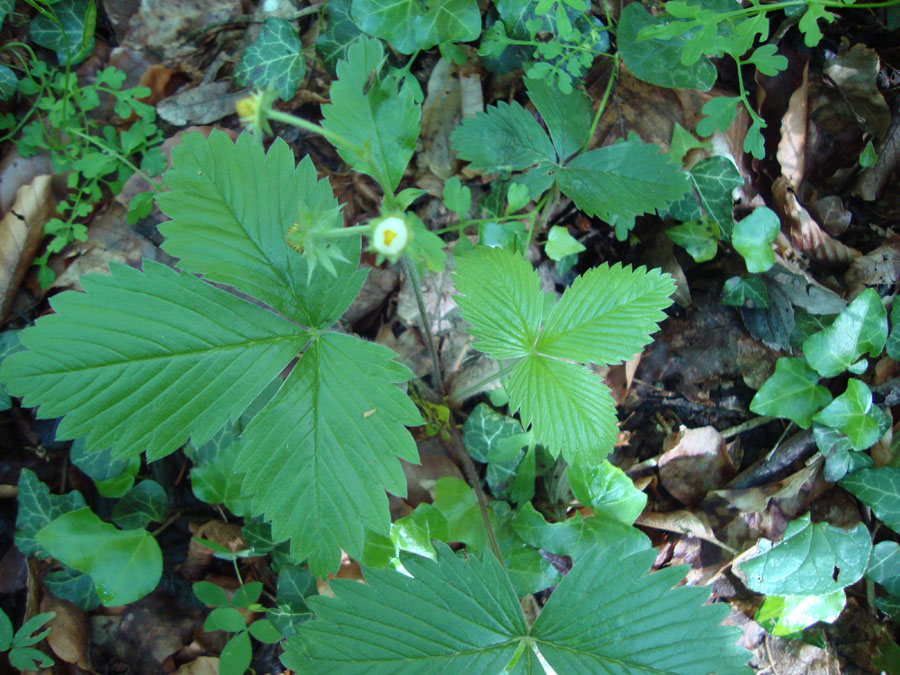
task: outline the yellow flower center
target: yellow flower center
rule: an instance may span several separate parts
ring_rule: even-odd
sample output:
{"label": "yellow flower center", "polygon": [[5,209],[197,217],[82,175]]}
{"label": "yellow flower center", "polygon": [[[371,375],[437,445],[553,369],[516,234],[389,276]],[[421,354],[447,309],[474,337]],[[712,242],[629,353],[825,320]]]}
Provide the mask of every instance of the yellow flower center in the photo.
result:
{"label": "yellow flower center", "polygon": [[257,103],[252,95],[239,100],[236,104],[236,111],[240,118],[252,118],[255,114],[257,106]]}
{"label": "yellow flower center", "polygon": [[390,246],[392,242],[396,237],[397,233],[391,230],[386,229],[383,234],[384,238],[384,243],[388,246]]}

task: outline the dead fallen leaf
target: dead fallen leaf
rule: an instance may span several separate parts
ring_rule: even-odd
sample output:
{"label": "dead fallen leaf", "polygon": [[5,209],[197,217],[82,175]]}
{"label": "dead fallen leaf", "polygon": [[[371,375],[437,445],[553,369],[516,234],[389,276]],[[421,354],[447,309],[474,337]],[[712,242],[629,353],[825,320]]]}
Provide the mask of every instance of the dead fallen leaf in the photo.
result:
{"label": "dead fallen leaf", "polygon": [[865,170],[861,175],[854,189],[854,193],[859,195],[864,201],[875,201],[890,177],[900,162],[900,97],[895,108],[892,122],[883,140],[877,144],[876,149],[878,157],[875,165]]}
{"label": "dead fallen leaf", "polygon": [[17,193],[20,188],[32,182],[36,177],[46,174],[52,174],[52,168],[49,156],[45,155],[36,155],[26,158],[20,156],[13,150],[4,156],[0,164],[0,213],[6,213],[12,206],[16,198]]}
{"label": "dead fallen leaf", "polygon": [[890,110],[877,86],[877,77],[879,69],[879,58],[877,52],[861,43],[857,43],[850,50],[840,54],[825,65],[824,72],[840,88],[840,101],[835,101],[834,105],[844,107],[848,119],[852,118],[861,129],[878,139],[883,138],[890,123]]}
{"label": "dead fallen leaf", "polygon": [[713,531],[706,515],[702,512],[694,512],[687,510],[678,510],[665,513],[651,512],[645,511],[636,519],[635,524],[645,527],[679,533],[689,537],[700,538],[736,555],[736,551],[718,539]]}
{"label": "dead fallen leaf", "polygon": [[844,233],[852,220],[852,213],[844,207],[841,198],[835,194],[814,200],[809,206],[810,213],[829,235],[833,237],[838,237]]}
{"label": "dead fallen leaf", "polygon": [[853,294],[859,293],[867,286],[890,285],[900,280],[900,235],[890,235],[883,244],[866,255],[856,258],[845,275],[846,280]]}
{"label": "dead fallen leaf", "polygon": [[236,101],[247,95],[245,91],[230,93],[231,83],[226,80],[199,84],[193,88],[162,100],[157,106],[157,113],[164,120],[176,126],[210,124],[234,113]]}
{"label": "dead fallen leaf", "polygon": [[37,176],[29,185],[22,186],[17,192],[15,202],[0,222],[0,300],[0,318],[4,318],[9,310],[16,292],[26,271],[31,264],[43,238],[43,227],[54,212],[55,202],[51,187],[51,175]]}
{"label": "dead fallen leaf", "polygon": [[59,659],[67,663],[74,664],[85,670],[90,670],[89,643],[89,624],[87,615],[71,602],[57,598],[51,593],[45,593],[41,603],[41,612],[55,612],[55,616],[46,625],[50,632],[46,639],[48,644]]}
{"label": "dead fallen leaf", "polygon": [[781,127],[781,138],[778,145],[777,154],[777,159],[782,169],[782,175],[786,177],[790,185],[795,191],[799,189],[805,174],[805,154],[808,114],[808,62],[803,70],[803,75],[800,87],[793,92],[788,105],[788,109],[782,118]]}
{"label": "dead fallen leaf", "polygon": [[203,656],[183,665],[176,670],[174,675],[218,675],[219,671],[219,657]]}
{"label": "dead fallen leaf", "polygon": [[717,430],[710,426],[692,429],[683,426],[673,436],[666,440],[665,446],[669,448],[663,453],[658,462],[660,481],[667,491],[682,503],[688,505],[697,505],[708,492],[723,486],[737,474],[743,454],[738,443],[727,444]]}

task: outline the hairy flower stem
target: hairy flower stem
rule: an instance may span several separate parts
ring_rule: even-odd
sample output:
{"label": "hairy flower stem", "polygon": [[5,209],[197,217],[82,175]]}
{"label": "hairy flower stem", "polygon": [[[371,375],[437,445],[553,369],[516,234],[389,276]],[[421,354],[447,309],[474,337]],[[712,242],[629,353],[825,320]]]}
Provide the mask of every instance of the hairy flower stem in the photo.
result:
{"label": "hairy flower stem", "polygon": [[433,368],[433,384],[442,397],[445,393],[440,361],[435,340],[432,333],[418,274],[408,256],[402,256],[403,266],[409,280],[413,287],[422,326],[429,349]]}
{"label": "hairy flower stem", "polygon": [[[487,504],[487,499],[482,489],[479,477],[471,458],[465,450],[458,428],[451,411],[451,418],[448,425],[453,441],[452,446],[458,460],[462,465],[465,477],[474,490],[480,513],[484,523],[490,547],[498,561],[503,566],[503,561],[491,522]],[[402,256],[404,269],[413,287],[417,303],[420,319],[429,349],[434,370],[434,384],[443,397],[445,391],[436,344],[430,326],[430,320],[425,305],[420,282],[417,271],[408,256]]]}

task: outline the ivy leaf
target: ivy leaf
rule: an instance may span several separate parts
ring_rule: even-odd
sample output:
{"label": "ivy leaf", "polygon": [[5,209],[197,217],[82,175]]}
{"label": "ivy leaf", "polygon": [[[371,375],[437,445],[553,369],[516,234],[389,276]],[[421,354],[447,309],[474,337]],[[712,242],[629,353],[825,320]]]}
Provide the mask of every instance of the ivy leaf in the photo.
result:
{"label": "ivy leaf", "polygon": [[711,89],[716,79],[716,69],[708,59],[701,58],[691,65],[684,65],[681,60],[681,54],[688,38],[680,34],[684,31],[677,23],[671,24],[677,33],[669,38],[658,37],[647,39],[639,39],[638,32],[647,27],[666,25],[664,21],[654,18],[641,4],[633,3],[622,9],[617,32],[617,42],[619,51],[629,71],[642,80],[662,87],[673,88],[697,89],[704,91]]}
{"label": "ivy leaf", "polygon": [[188,134],[172,152],[173,169],[164,176],[171,190],[158,195],[158,205],[172,220],[159,225],[166,238],[163,249],[179,259],[179,268],[203,276],[208,280],[233,286],[308,327],[325,327],[335,322],[356,296],[365,278],[365,272],[357,272],[359,239],[347,239],[335,264],[337,278],[318,268],[310,274],[308,261],[285,245],[285,233],[293,223],[309,224],[320,223],[329,228],[342,227],[340,209],[327,180],[317,180],[315,168],[307,156],[295,169],[293,150],[278,138],[266,154],[252,134],[242,134],[234,144],[224,132],[214,131],[207,140],[200,134]]}
{"label": "ivy leaf", "polygon": [[883,348],[887,338],[887,319],[886,312],[880,298],[874,289],[869,288],[862,292],[843,310],[829,327],[807,338],[803,344],[803,352],[810,365],[823,377],[832,377],[850,369],[867,351],[872,358],[878,356]]}
{"label": "ivy leaf", "polygon": [[569,255],[575,255],[580,252],[585,250],[585,247],[573,237],[569,233],[567,228],[560,226],[551,226],[545,247],[545,251],[548,257],[555,261],[559,261]]}
{"label": "ivy leaf", "polygon": [[823,594],[777,596],[773,595],[766,596],[755,617],[756,621],[772,635],[780,637],[794,634],[820,621],[830,623],[836,620],[846,605],[846,592],[842,589]]}
{"label": "ivy leaf", "polygon": [[718,229],[714,223],[707,218],[702,221],[689,221],[668,229],[664,232],[673,242],[683,247],[690,256],[698,263],[712,260],[715,256],[718,249],[718,237],[714,230]]}
{"label": "ivy leaf", "polygon": [[145,530],[119,530],[112,525],[101,521],[87,506],[78,510],[68,512],[54,519],[37,533],[36,539],[49,554],[64,564],[91,576],[96,586],[98,596],[105,605],[112,607],[130,603],[148,594],[157,586],[162,573],[162,555],[156,540]]}
{"label": "ivy leaf", "polygon": [[543,164],[554,163],[556,159],[556,152],[549,138],[531,114],[515,101],[511,104],[501,101],[495,106],[490,106],[485,113],[479,113],[473,118],[464,120],[450,135],[451,142],[460,159],[470,162],[473,167],[487,173],[507,173]]}
{"label": "ivy leaf", "polygon": [[476,0],[447,0],[424,3],[420,0],[353,0],[352,13],[354,21],[365,32],[388,41],[401,53],[410,54],[417,50],[428,49],[442,42],[467,42],[477,39],[481,32],[481,17]]}
{"label": "ivy leaf", "polygon": [[278,573],[276,596],[276,607],[272,609],[267,609],[266,616],[276,626],[283,636],[289,637],[295,634],[297,626],[311,617],[311,612],[306,603],[306,598],[317,593],[316,579],[308,570],[294,565],[283,565]]}
{"label": "ivy leaf", "polygon": [[[630,673],[677,672],[688,675],[715,672],[722,675],[750,672],[743,665],[748,653],[734,645],[736,629],[717,625],[728,611],[725,605],[702,606],[707,591],[696,587],[672,589],[684,573],[680,568],[668,568],[647,576],[654,551],[625,554],[621,544],[604,549],[597,547],[560,582],[535,624],[529,629],[504,570],[490,554],[464,562],[444,545],[438,545],[438,561],[403,555],[403,565],[414,578],[384,570],[366,570],[367,585],[339,580],[332,581],[335,598],[309,598],[317,618],[298,627],[298,635],[288,640],[283,661],[288,668],[304,667],[314,672],[332,671],[369,673],[458,672],[499,673],[505,670],[536,674],[544,670],[533,651],[535,647],[556,672],[614,672],[626,668]],[[605,627],[605,617],[616,617]]]}
{"label": "ivy leaf", "polygon": [[755,275],[750,277],[731,277],[724,283],[720,301],[722,305],[752,308],[767,308],[769,304],[769,295],[764,281]]}
{"label": "ivy leaf", "polygon": [[45,587],[58,598],[72,602],[81,610],[87,612],[94,610],[101,604],[92,578],[83,572],[64,566],[63,568],[50,573],[43,580]]}
{"label": "ivy leaf", "polygon": [[315,50],[332,75],[335,71],[335,67],[338,61],[346,58],[348,47],[360,36],[361,32],[351,17],[351,0],[331,0],[326,4],[327,28],[320,33],[315,43]]}
{"label": "ivy leaf", "polygon": [[697,163],[690,171],[690,177],[700,199],[701,204],[706,212],[715,222],[719,227],[727,240],[731,236],[734,223],[733,216],[733,191],[743,185],[744,180],[733,161],[727,157],[713,156]]}
{"label": "ivy leaf", "polygon": [[[340,155],[354,169],[373,177],[387,193],[394,193],[412,156],[419,133],[420,107],[415,104],[413,88],[404,83],[399,89],[396,78],[380,78],[379,74],[384,62],[384,52],[380,42],[371,38],[362,38],[348,48],[347,59],[339,61],[336,68],[337,80],[332,82],[330,90],[331,104],[322,106],[323,126],[327,131],[348,140],[334,143]],[[376,78],[370,83],[369,79],[373,72]]]}
{"label": "ivy leaf", "polygon": [[0,100],[5,101],[10,99],[15,93],[17,89],[19,80],[12,69],[7,66],[0,66]]}
{"label": "ivy leaf", "polygon": [[881,468],[862,469],[846,476],[840,483],[841,487],[845,488],[870,507],[879,519],[896,532],[900,532],[900,469],[892,467],[879,467]]}
{"label": "ivy leaf", "polygon": [[824,523],[811,523],[809,513],[788,523],[783,539],[773,546],[771,541],[763,538],[758,544],[758,553],[740,563],[740,569],[747,578],[747,586],[753,590],[768,595],[807,595],[829,593],[851,585],[861,578],[866,568],[872,544],[866,525],[859,524],[849,531]]}
{"label": "ivy leaf", "polygon": [[263,514],[272,524],[273,537],[278,541],[291,538],[291,553],[295,559],[309,558],[309,569],[319,578],[338,569],[341,548],[358,558],[362,551],[365,528],[387,535],[390,523],[386,491],[403,496],[406,492],[406,480],[396,456],[413,463],[419,462],[415,442],[404,427],[422,424],[415,406],[395,384],[413,377],[409,370],[392,359],[396,354],[385,347],[337,333],[326,333],[314,338],[273,400],[253,419],[241,437],[241,449],[233,470],[244,474],[243,495],[252,498],[253,513]]}
{"label": "ivy leaf", "polygon": [[873,405],[871,390],[860,380],[852,378],[847,381],[847,390],[812,418],[815,422],[834,428],[846,434],[854,450],[864,450],[878,441],[890,427],[890,417],[879,408]]}
{"label": "ivy leaf", "polygon": [[566,474],[575,497],[585,506],[589,506],[594,514],[605,520],[610,519],[631,526],[643,510],[647,502],[647,495],[636,488],[630,478],[620,469],[605,460],[601,463],[596,465],[575,464],[567,467]]}
{"label": "ivy leaf", "polygon": [[885,351],[892,359],[900,361],[900,302],[894,302],[891,309],[890,320],[891,330],[885,345]]}
{"label": "ivy leaf", "polygon": [[775,367],[775,371],[757,392],[750,404],[750,410],[760,416],[771,415],[792,420],[805,429],[810,427],[814,415],[832,400],[829,390],[818,384],[818,375],[806,363],[803,358],[779,358]]}
{"label": "ivy leaf", "polygon": [[163,522],[168,512],[168,498],[164,489],[160,484],[152,480],[144,480],[134,487],[120,500],[115,505],[112,512],[112,518],[117,525],[125,530],[145,528],[150,522]]}
{"label": "ivy leaf", "polygon": [[628,140],[578,155],[558,171],[557,183],[562,192],[572,198],[578,208],[590,216],[598,216],[608,221],[613,217],[632,223],[634,216],[654,211],[681,197],[688,189],[687,177],[669,157],[660,153],[657,145],[643,143],[634,136]]}
{"label": "ivy leaf", "polygon": [[63,514],[87,506],[80,492],[74,491],[61,495],[53,495],[47,486],[39,480],[34,472],[28,469],[22,469],[19,479],[17,504],[18,512],[16,520],[15,543],[20,552],[28,556],[46,557],[46,553],[36,538],[37,533],[46,525]]}
{"label": "ivy leaf", "polygon": [[52,11],[57,15],[58,23],[41,13],[29,23],[29,35],[36,44],[56,52],[58,62],[62,65],[68,63],[74,65],[84,60],[94,49],[95,41],[93,36],[96,19],[96,8],[93,2],[85,0],[68,0],[64,2],[54,3]]}
{"label": "ivy leaf", "polygon": [[115,457],[135,456],[145,449],[150,460],[170,454],[192,437],[195,443],[205,442],[226,422],[237,417],[308,342],[308,334],[298,326],[258,306],[213,287],[188,274],[180,274],[163,265],[145,259],[143,273],[123,265],[111,264],[112,276],[88,275],[80,279],[86,293],[68,292],[53,297],[55,315],[44,317],[22,334],[22,341],[31,351],[17,353],[4,361],[0,374],[12,393],[23,396],[24,406],[41,405],[40,418],[64,417],[56,435],[62,439],[87,435],[86,450],[111,448]]}
{"label": "ivy leaf", "polygon": [[250,513],[249,499],[243,496],[241,487],[242,476],[233,470],[239,451],[238,436],[233,424],[227,424],[210,439],[196,448],[190,456],[195,464],[190,475],[192,493],[200,500],[210,504],[223,504],[235,515],[244,516]]}
{"label": "ivy leaf", "polygon": [[780,229],[780,222],[777,215],[766,207],[758,207],[749,215],[736,224],[732,236],[732,244],[737,252],[744,257],[748,273],[759,273],[767,271],[774,263],[774,254],[770,245],[775,239]]}
{"label": "ivy leaf", "polygon": [[277,91],[282,100],[287,101],[294,96],[306,72],[301,43],[296,31],[290,22],[279,18],[269,18],[265,23],[255,42],[247,47],[235,69],[234,77],[241,86],[255,86],[261,88],[271,88]]}
{"label": "ivy leaf", "polygon": [[894,541],[882,541],[874,546],[869,561],[865,576],[876,583],[881,584],[890,595],[900,596],[900,545]]}
{"label": "ivy leaf", "polygon": [[529,98],[547,125],[558,159],[563,162],[583,147],[589,139],[593,112],[590,101],[582,90],[573,90],[567,94],[563,94],[546,79],[539,80],[525,79]]}

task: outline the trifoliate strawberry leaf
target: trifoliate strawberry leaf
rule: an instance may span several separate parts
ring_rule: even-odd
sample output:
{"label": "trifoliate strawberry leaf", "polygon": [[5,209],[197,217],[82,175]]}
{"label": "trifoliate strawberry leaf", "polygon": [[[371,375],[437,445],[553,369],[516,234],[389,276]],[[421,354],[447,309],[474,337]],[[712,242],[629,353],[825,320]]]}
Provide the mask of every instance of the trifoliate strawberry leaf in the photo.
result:
{"label": "trifoliate strawberry leaf", "polygon": [[[829,327],[807,338],[803,344],[803,352],[809,364],[823,377],[832,377],[850,369],[866,353],[873,357],[879,356],[887,338],[887,315],[880,298],[874,289],[869,288],[862,292],[843,310]],[[860,373],[856,368],[853,372]]]}
{"label": "trifoliate strawberry leaf", "polygon": [[846,434],[854,450],[863,450],[873,445],[884,435],[891,425],[890,417],[873,403],[871,390],[860,380],[852,378],[847,381],[846,391],[836,398],[832,402],[813,417],[814,422],[836,429]]}
{"label": "trifoliate strawberry leaf", "polygon": [[61,440],[86,435],[86,451],[111,448],[115,457],[135,456],[145,449],[152,460],[174,452],[190,438],[202,444],[228,421],[236,418],[295,356],[308,340],[307,331],[263,308],[206,284],[192,275],[178,273],[156,262],[144,261],[144,273],[122,265],[111,264],[112,276],[88,275],[80,279],[85,292],[68,292],[55,296],[51,303],[57,314],[39,319],[34,327],[24,330],[21,341],[30,349],[5,359],[0,374],[12,394],[23,397],[24,406],[41,406],[39,418],[64,417],[56,434]]}
{"label": "trifoliate strawberry leaf", "polygon": [[34,472],[28,469],[22,469],[18,483],[18,512],[16,521],[15,544],[19,551],[27,556],[35,555],[39,557],[46,557],[46,553],[36,538],[37,533],[47,524],[64,513],[86,507],[84,499],[80,492],[75,491],[60,495],[53,495],[47,486],[39,480]]}
{"label": "trifoliate strawberry leaf", "polygon": [[727,605],[703,606],[708,591],[698,587],[672,588],[684,576],[682,568],[668,568],[647,576],[655,551],[629,552],[620,544],[591,550],[560,583],[533,626],[528,626],[503,567],[489,554],[466,561],[439,544],[437,561],[406,554],[401,559],[412,578],[392,571],[367,569],[365,574],[368,585],[333,579],[334,599],[318,596],[308,600],[317,618],[298,626],[298,635],[288,640],[283,663],[313,672],[372,673],[465,672],[542,674],[544,670],[534,650],[557,672],[681,673],[687,675],[750,673],[743,665],[749,654],[734,644],[740,631],[718,625],[728,611]]}
{"label": "trifoliate strawberry leaf", "polygon": [[775,371],[757,392],[750,404],[750,410],[758,415],[771,415],[792,420],[803,428],[809,428],[812,423],[813,416],[833,399],[827,388],[818,384],[818,375],[806,363],[803,358],[781,358],[776,362]]}
{"label": "trifoliate strawberry leaf", "polygon": [[480,247],[456,260],[455,289],[461,294],[456,300],[464,317],[470,325],[470,332],[477,340],[475,347],[497,359],[521,357],[529,353],[537,340],[543,305],[539,279],[530,264],[520,256],[506,250]]}
{"label": "trifoliate strawberry leaf", "polygon": [[334,74],[336,65],[339,60],[346,58],[348,48],[361,34],[359,27],[354,23],[351,17],[351,0],[330,0],[326,6],[327,28],[321,31],[315,43],[315,49],[330,73]]}
{"label": "trifoliate strawberry leaf", "polygon": [[848,531],[825,523],[812,523],[808,514],[788,523],[783,539],[776,544],[766,539],[759,540],[757,554],[740,563],[740,572],[747,577],[746,585],[753,590],[768,595],[807,595],[833,592],[854,583],[861,578],[866,568],[872,544],[866,525],[860,524]]}
{"label": "trifoliate strawberry leaf", "polygon": [[777,215],[771,210],[766,207],[758,207],[749,215],[737,223],[732,234],[732,244],[737,252],[743,255],[748,272],[753,273],[761,273],[767,271],[774,263],[774,255],[771,245],[780,230],[780,222]]}
{"label": "trifoliate strawberry leaf", "polygon": [[48,553],[65,565],[88,574],[94,581],[99,598],[106,606],[118,606],[130,603],[148,594],[158,585],[162,572],[162,554],[158,544],[151,534],[145,530],[120,530],[111,524],[104,522],[87,507],[58,516],[38,532],[35,538]]}
{"label": "trifoliate strawberry leaf", "polygon": [[167,238],[162,248],[179,259],[179,267],[215,282],[228,284],[256,298],[303,325],[322,328],[336,321],[360,290],[366,273],[357,271],[360,240],[352,237],[333,247],[337,277],[320,268],[310,273],[309,261],[285,244],[286,231],[296,222],[301,228],[342,228],[342,215],[327,180],[317,180],[316,171],[308,156],[295,168],[293,150],[278,138],[267,153],[251,134],[242,134],[234,144],[224,132],[214,131],[207,140],[200,134],[187,134],[172,154],[173,169],[164,176],[171,190],[158,196],[159,206],[172,220],[160,225],[160,230]]}
{"label": "trifoliate strawberry leaf", "polygon": [[687,177],[667,155],[660,154],[658,145],[644,144],[634,136],[628,140],[578,155],[558,170],[556,181],[562,192],[572,199],[578,208],[591,216],[598,216],[609,222],[612,218],[633,224],[634,216],[650,212],[666,206],[686,193],[689,188]]}
{"label": "trifoliate strawberry leaf", "polygon": [[610,451],[617,432],[613,402],[602,380],[571,360],[587,363],[607,364],[630,358],[646,344],[662,317],[674,287],[672,280],[656,271],[603,265],[577,279],[550,313],[541,332],[542,300],[538,275],[523,258],[507,250],[484,247],[458,258],[455,280],[458,304],[476,339],[475,347],[496,359],[524,357],[513,369],[509,381],[510,410],[519,411],[524,426],[532,425],[536,437],[555,457],[562,451],[569,461],[577,458],[599,461]]}
{"label": "trifoliate strawberry leaf", "polygon": [[472,167],[488,173],[507,173],[526,169],[534,166],[554,164],[556,160],[556,152],[550,139],[532,115],[515,101],[511,104],[502,101],[485,112],[465,121],[451,133],[451,142],[460,159],[470,162]]}
{"label": "trifoliate strawberry leaf", "polygon": [[604,365],[630,359],[651,341],[650,335],[658,329],[658,323],[665,319],[664,309],[670,305],[675,286],[671,277],[661,273],[659,269],[632,268],[618,264],[611,266],[605,263],[588,271],[574,281],[551,311],[538,340],[536,347],[539,353],[557,358]]}
{"label": "trifoliate strawberry leaf", "polygon": [[401,53],[410,54],[417,50],[428,49],[442,42],[466,42],[476,39],[481,33],[481,17],[476,0],[444,0],[440,2],[423,2],[419,0],[352,0],[352,15],[354,20],[364,32],[388,41]]}
{"label": "trifoliate strawberry leaf", "polygon": [[900,533],[900,469],[893,467],[879,467],[881,468],[862,469],[846,476],[840,483],[841,487],[845,488],[867,505],[881,521],[896,532]]}
{"label": "trifoliate strawberry leaf", "polygon": [[234,76],[238,83],[243,86],[274,89],[282,100],[287,101],[293,97],[305,74],[306,68],[299,36],[290,22],[279,18],[270,18],[265,23],[255,42],[247,47],[235,69]]}
{"label": "trifoliate strawberry leaf", "polygon": [[528,96],[546,123],[559,161],[564,161],[577,152],[586,144],[591,130],[592,110],[590,100],[582,90],[574,90],[567,94],[562,94],[548,79],[536,80],[526,79],[525,83],[528,90]]}
{"label": "trifoliate strawberry leaf", "polygon": [[291,538],[291,554],[297,559],[309,558],[309,568],[317,577],[338,570],[341,548],[358,558],[362,551],[365,528],[387,535],[390,523],[386,490],[401,496],[406,494],[406,480],[396,456],[410,462],[419,462],[415,444],[406,427],[422,423],[414,404],[393,384],[409,380],[413,373],[392,359],[395,353],[384,347],[342,334],[328,333],[316,336],[274,399],[252,420],[240,439],[241,449],[234,470],[244,474],[243,495],[252,498],[253,511],[270,520],[275,541]]}
{"label": "trifoliate strawberry leaf", "polygon": [[381,78],[380,73],[385,57],[380,41],[370,38],[362,38],[349,47],[346,59],[339,61],[336,68],[337,80],[332,82],[330,90],[331,104],[322,106],[323,127],[332,134],[329,138],[335,145],[340,155],[352,168],[373,177],[387,193],[392,193],[397,187],[414,150],[419,133],[420,107],[415,104],[413,88],[404,83],[399,89],[396,78]]}

